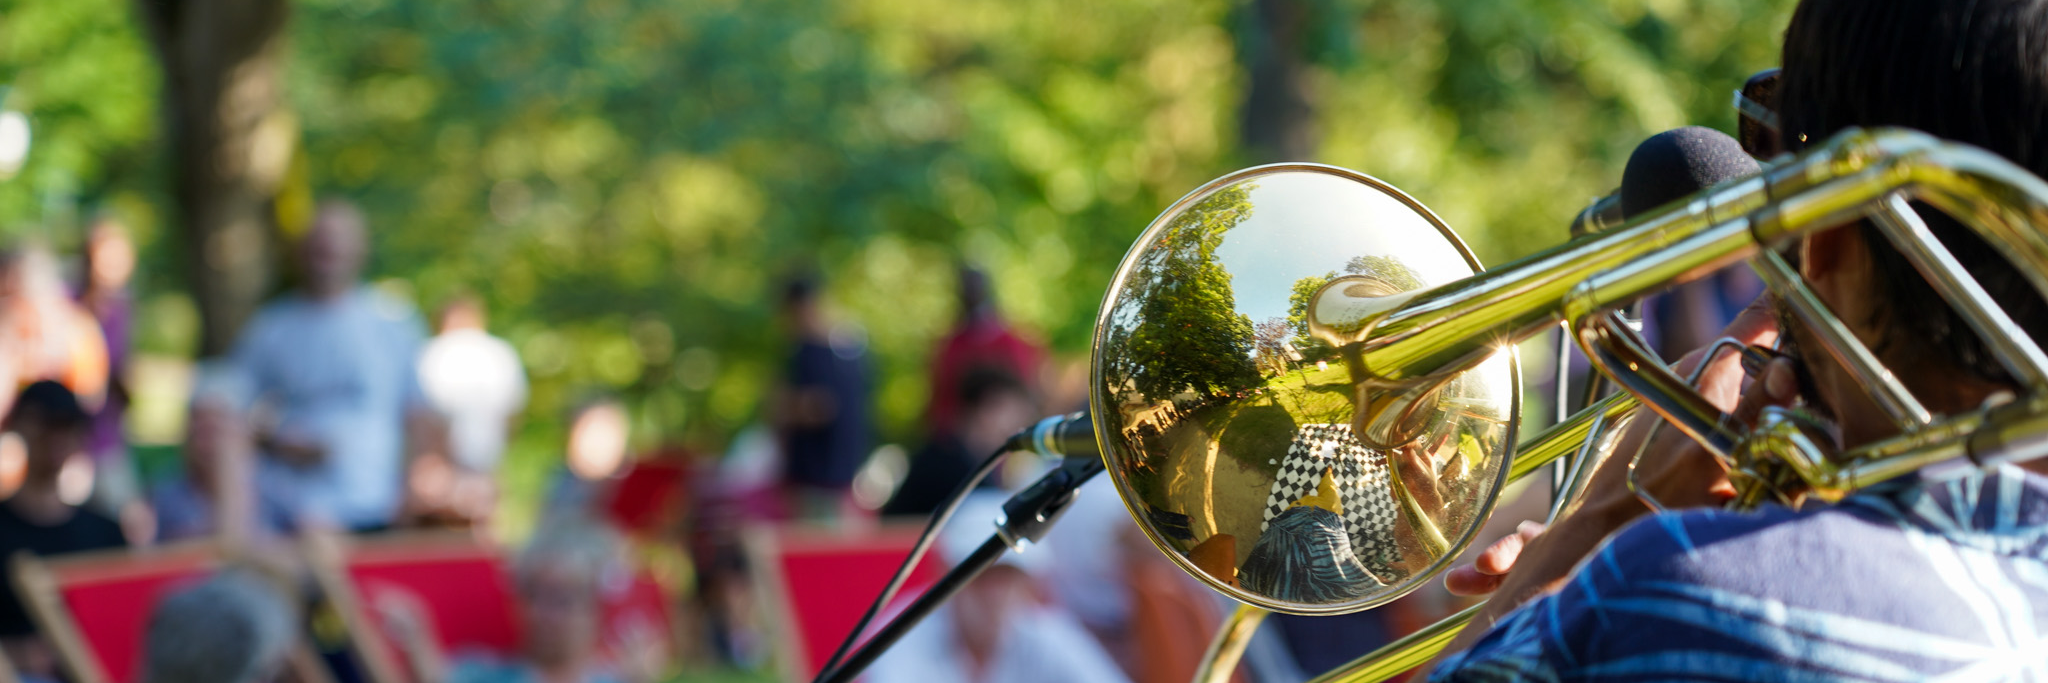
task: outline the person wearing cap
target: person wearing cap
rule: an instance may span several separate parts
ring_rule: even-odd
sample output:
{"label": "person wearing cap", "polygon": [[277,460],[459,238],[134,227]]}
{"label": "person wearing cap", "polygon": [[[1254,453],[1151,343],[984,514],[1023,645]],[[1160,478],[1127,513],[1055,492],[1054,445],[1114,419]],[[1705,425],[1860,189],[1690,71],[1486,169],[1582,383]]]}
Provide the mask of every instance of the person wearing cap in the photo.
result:
{"label": "person wearing cap", "polygon": [[[68,461],[82,452],[91,420],[72,392],[53,380],[34,382],[19,393],[1,428],[0,451],[20,448],[25,470],[21,487],[0,504],[0,561],[22,552],[49,555],[125,546],[126,540],[118,523],[81,506],[83,494],[69,500],[60,489],[60,475]],[[22,674],[31,678],[55,676],[56,663],[46,643],[41,639],[10,582],[0,582],[0,646]]]}

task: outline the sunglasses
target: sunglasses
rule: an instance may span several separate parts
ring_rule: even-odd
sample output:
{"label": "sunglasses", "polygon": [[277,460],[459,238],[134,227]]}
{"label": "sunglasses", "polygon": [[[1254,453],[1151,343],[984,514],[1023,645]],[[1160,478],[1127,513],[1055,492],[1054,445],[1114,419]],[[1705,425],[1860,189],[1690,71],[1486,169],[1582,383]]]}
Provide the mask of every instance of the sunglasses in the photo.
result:
{"label": "sunglasses", "polygon": [[1738,114],[1738,140],[1745,152],[1761,161],[1776,155],[1782,151],[1780,118],[1777,111],[1781,69],[1771,68],[1751,76],[1740,89],[1734,92],[1733,105]]}

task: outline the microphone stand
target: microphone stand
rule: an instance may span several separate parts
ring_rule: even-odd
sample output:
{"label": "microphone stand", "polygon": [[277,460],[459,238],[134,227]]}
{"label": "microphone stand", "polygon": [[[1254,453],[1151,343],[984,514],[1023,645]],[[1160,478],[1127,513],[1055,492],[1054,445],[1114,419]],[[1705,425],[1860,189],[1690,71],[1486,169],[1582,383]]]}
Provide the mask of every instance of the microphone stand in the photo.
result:
{"label": "microphone stand", "polygon": [[1104,469],[1100,457],[1090,455],[1068,458],[1029,487],[1013,496],[1003,507],[1003,518],[997,522],[997,532],[888,623],[836,668],[821,673],[814,683],[849,683],[890,647],[932,612],[1010,550],[1022,551],[1041,540],[1055,522],[1071,506],[1081,486]]}

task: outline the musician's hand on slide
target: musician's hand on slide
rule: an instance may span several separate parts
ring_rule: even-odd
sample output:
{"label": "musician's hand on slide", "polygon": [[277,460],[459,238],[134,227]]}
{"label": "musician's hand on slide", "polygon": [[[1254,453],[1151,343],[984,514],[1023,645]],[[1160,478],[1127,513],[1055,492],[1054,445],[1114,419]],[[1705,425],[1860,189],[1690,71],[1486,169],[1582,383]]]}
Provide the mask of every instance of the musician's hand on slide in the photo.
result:
{"label": "musician's hand on slide", "polygon": [[[1599,465],[1575,511],[1561,517],[1531,539],[1520,532],[1483,553],[1465,577],[1446,576],[1447,588],[1457,593],[1492,587],[1492,598],[1445,651],[1463,651],[1509,611],[1561,585],[1578,563],[1595,550],[1610,534],[1650,511],[1628,487],[1629,465],[1655,418],[1646,412],[1633,421],[1609,457]],[[1731,490],[1721,463],[1676,429],[1662,429],[1644,454],[1636,474],[1644,489],[1669,507],[1716,504]],[[1723,353],[1701,376],[1700,391],[1710,402],[1745,422],[1752,421],[1765,405],[1792,402],[1798,385],[1788,360],[1774,361],[1745,394],[1739,354]],[[1724,330],[1724,335],[1750,345],[1768,345],[1776,340],[1777,328],[1767,300],[1760,298]],[[1702,360],[1704,350],[1691,354],[1674,369],[1686,377]]]}
{"label": "musician's hand on slide", "polygon": [[[1659,429],[1648,449],[1640,447],[1658,418],[1646,408],[1640,411],[1588,485],[1585,504],[1611,516],[1616,527],[1650,510],[1628,486],[1629,463],[1640,449],[1643,454],[1635,475],[1642,490],[1667,508],[1711,507],[1720,505],[1736,495],[1723,465],[1694,440],[1675,428]],[[1701,396],[1745,425],[1752,424],[1766,405],[1789,405],[1797,400],[1798,384],[1790,360],[1780,359],[1766,367],[1763,374],[1746,389],[1738,353],[1722,352],[1699,378]],[[1752,345],[1770,345],[1779,333],[1766,298],[1758,298],[1722,334]],[[1689,376],[1702,360],[1705,348],[1686,355],[1673,369],[1681,376]]]}
{"label": "musician's hand on slide", "polygon": [[1454,595],[1478,597],[1488,595],[1495,591],[1507,577],[1525,545],[1544,531],[1545,525],[1534,521],[1524,521],[1518,525],[1516,532],[1496,541],[1474,559],[1473,564],[1456,567],[1446,573],[1444,582],[1447,590]]}

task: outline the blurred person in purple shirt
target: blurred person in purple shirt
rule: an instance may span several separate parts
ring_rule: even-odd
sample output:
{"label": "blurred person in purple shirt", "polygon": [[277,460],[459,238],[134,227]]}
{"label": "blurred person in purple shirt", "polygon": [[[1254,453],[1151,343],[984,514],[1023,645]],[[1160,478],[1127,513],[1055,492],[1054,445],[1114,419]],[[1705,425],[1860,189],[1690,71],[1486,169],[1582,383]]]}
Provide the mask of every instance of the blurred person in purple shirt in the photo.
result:
{"label": "blurred person in purple shirt", "polygon": [[91,225],[87,232],[83,253],[83,279],[78,291],[78,303],[97,323],[106,348],[107,376],[105,396],[97,410],[93,411],[92,430],[85,449],[96,469],[94,499],[102,510],[116,515],[136,498],[139,484],[129,455],[123,425],[130,396],[125,383],[131,348],[132,298],[128,287],[136,265],[136,253],[124,226],[110,218],[102,218]]}

